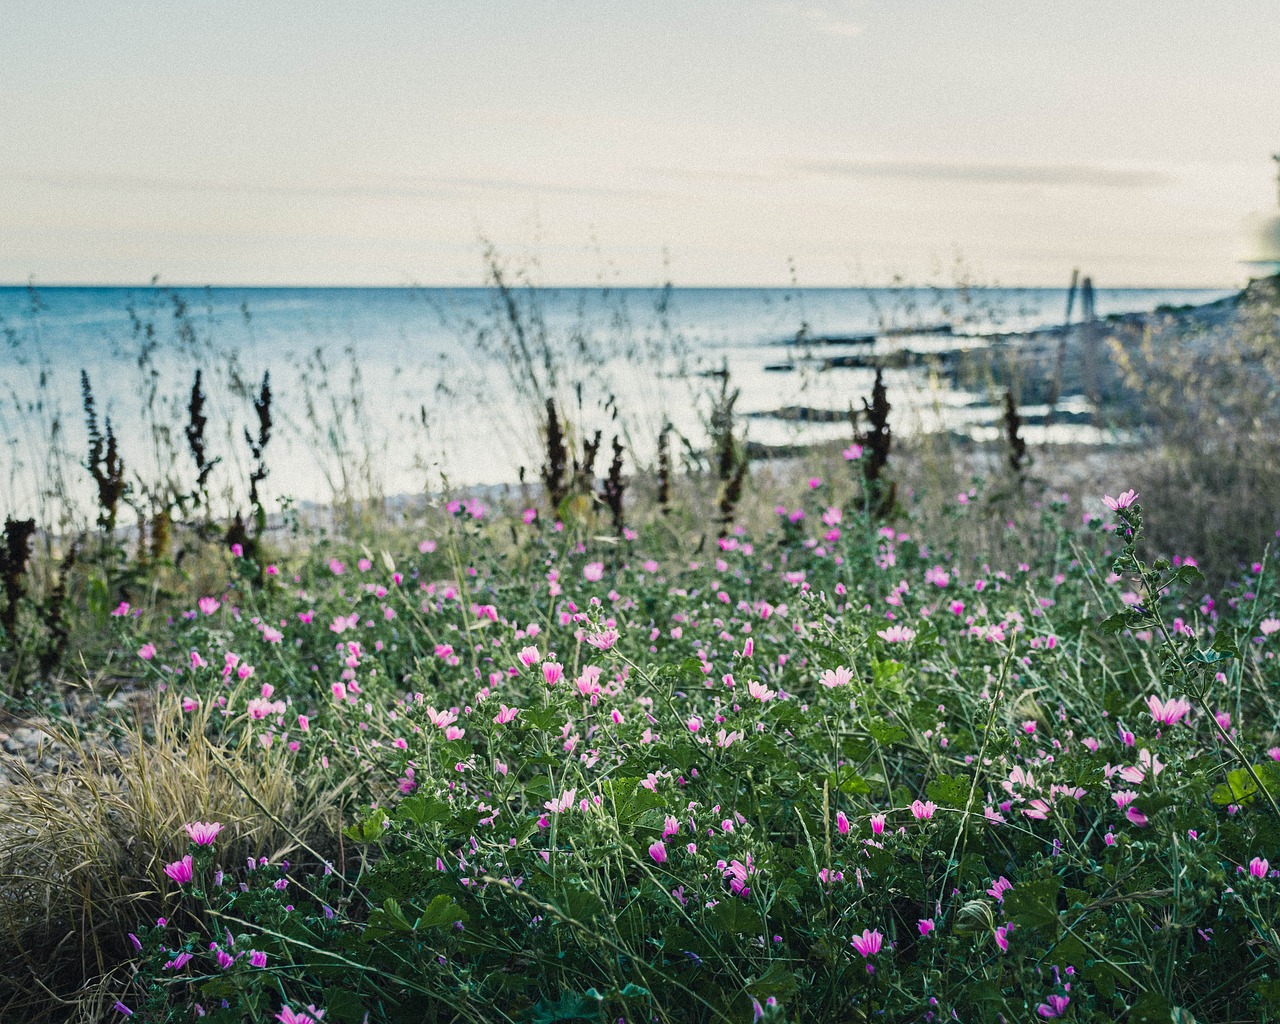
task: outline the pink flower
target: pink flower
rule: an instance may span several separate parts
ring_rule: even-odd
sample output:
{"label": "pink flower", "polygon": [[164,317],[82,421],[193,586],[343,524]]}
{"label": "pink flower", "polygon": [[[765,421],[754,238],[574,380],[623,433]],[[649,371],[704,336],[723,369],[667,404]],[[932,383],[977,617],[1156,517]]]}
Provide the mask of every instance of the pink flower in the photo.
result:
{"label": "pink flower", "polygon": [[1138,827],[1146,827],[1148,823],[1148,817],[1140,810],[1136,806],[1130,805],[1126,810],[1126,818],[1133,824]]}
{"label": "pink flower", "polygon": [[139,648],[137,655],[140,659],[148,661],[155,657],[157,650],[153,643],[148,643]]}
{"label": "pink flower", "polygon": [[1174,725],[1190,712],[1192,706],[1185,698],[1174,698],[1163,702],[1153,695],[1148,697],[1147,703],[1154,721],[1159,724],[1170,726]]}
{"label": "pink flower", "polygon": [[541,653],[536,646],[527,646],[520,651],[517,656],[519,661],[527,668],[532,666],[540,662],[542,657]]}
{"label": "pink flower", "polygon": [[185,952],[178,953],[175,957],[164,964],[164,968],[170,970],[181,970],[193,957],[192,953],[184,951]]}
{"label": "pink flower", "polygon": [[887,642],[893,643],[900,642],[910,642],[917,636],[916,632],[908,627],[900,625],[896,625],[883,630],[877,631],[877,636]]}
{"label": "pink flower", "polygon": [[339,560],[334,558],[329,561],[328,566],[331,572],[335,575],[342,575],[345,571],[345,565]]}
{"label": "pink flower", "polygon": [[914,817],[918,820],[928,820],[933,816],[937,808],[935,803],[931,801],[927,801],[923,802],[917,799],[912,804],[910,809]]}
{"label": "pink flower", "polygon": [[285,1003],[275,1018],[282,1024],[315,1024],[323,1017],[324,1011],[318,1010],[312,1005],[307,1006],[309,1013],[294,1011]]}
{"label": "pink flower", "polygon": [[587,643],[601,650],[607,650],[611,648],[619,638],[620,634],[615,629],[608,629],[598,633],[590,633],[586,635],[585,639]]}
{"label": "pink flower", "polygon": [[1280,631],[1280,619],[1272,617],[1262,620],[1259,626],[1260,631],[1264,636],[1268,636]]}
{"label": "pink flower", "polygon": [[201,597],[198,602],[199,609],[205,616],[211,616],[220,608],[221,604],[216,598],[210,597]]}
{"label": "pink flower", "polygon": [[819,683],[823,686],[830,689],[847,685],[852,681],[853,675],[850,669],[840,666],[832,670],[826,670],[819,679]]}
{"label": "pink flower", "polygon": [[753,638],[747,638],[744,644],[741,656],[745,659],[749,659],[753,657],[754,649],[754,645]]}
{"label": "pink flower", "polygon": [[917,925],[919,933],[922,937],[928,936],[935,928],[935,922],[931,919],[919,919]]}
{"label": "pink flower", "polygon": [[191,881],[193,877],[193,857],[189,854],[178,861],[166,865],[163,870],[169,878],[177,884],[182,885]]}
{"label": "pink flower", "polygon": [[843,457],[846,461],[855,461],[861,458],[863,451],[863,447],[855,443],[844,449],[842,453]]}
{"label": "pink flower", "polygon": [[1048,1019],[1056,1018],[1062,1014],[1070,1002],[1070,998],[1066,995],[1052,994],[1046,997],[1046,1001],[1037,1005],[1036,1010],[1041,1017]]}
{"label": "pink flower", "polygon": [[1013,886],[1005,876],[1000,876],[986,892],[1000,903],[1002,903],[1005,895]]}
{"label": "pink flower", "polygon": [[252,967],[259,968],[264,968],[267,963],[267,955],[264,951],[250,950],[249,955],[249,960]]}
{"label": "pink flower", "polygon": [[697,716],[691,716],[685,723],[688,729],[692,733],[696,733],[703,727],[703,720]]}
{"label": "pink flower", "polygon": [[883,944],[883,935],[877,930],[864,929],[863,933],[859,936],[854,936],[850,942],[859,954],[868,959],[881,951]]}
{"label": "pink flower", "polygon": [[1130,507],[1136,502],[1138,495],[1134,490],[1131,489],[1119,495],[1119,497],[1113,498],[1109,495],[1104,495],[1103,500],[1104,505],[1109,509],[1113,511],[1118,511]]}
{"label": "pink flower", "polygon": [[542,664],[542,671],[547,687],[554,687],[563,677],[563,667],[558,663],[549,661]]}
{"label": "pink flower", "polygon": [[554,799],[544,802],[544,808],[553,813],[562,813],[568,810],[572,806],[576,793],[576,789],[568,789],[558,799]]}
{"label": "pink flower", "polygon": [[602,562],[592,562],[583,567],[583,575],[586,580],[590,582],[596,582],[602,579],[604,572],[604,566]]}
{"label": "pink flower", "polygon": [[880,835],[884,832],[886,821],[886,815],[881,813],[871,815],[870,820],[871,827],[873,835]]}
{"label": "pink flower", "polygon": [[1269,869],[1269,864],[1268,860],[1262,858],[1254,857],[1249,863],[1248,867],[1251,875],[1256,878],[1265,878]]}
{"label": "pink flower", "polygon": [[1013,925],[1003,925],[995,929],[994,936],[996,943],[1002,952],[1007,952],[1009,947],[1008,935],[1013,929]]}
{"label": "pink flower", "polygon": [[502,725],[507,724],[514,720],[520,709],[513,707],[509,707],[504,704],[500,704],[500,710],[498,714],[494,716],[493,721],[497,724]]}
{"label": "pink flower", "polygon": [[223,828],[222,824],[218,822],[197,822],[188,823],[183,826],[193,844],[200,846],[211,846]]}
{"label": "pink flower", "polygon": [[849,820],[843,811],[838,811],[836,817],[837,830],[840,835],[847,835],[850,830],[850,824]]}
{"label": "pink flower", "polygon": [[654,861],[659,864],[663,864],[667,862],[668,856],[667,851],[663,842],[659,840],[651,844],[648,849],[649,854]]}
{"label": "pink flower", "polygon": [[750,696],[762,702],[766,702],[774,699],[777,695],[777,691],[770,690],[763,684],[753,680],[748,683],[748,692]]}

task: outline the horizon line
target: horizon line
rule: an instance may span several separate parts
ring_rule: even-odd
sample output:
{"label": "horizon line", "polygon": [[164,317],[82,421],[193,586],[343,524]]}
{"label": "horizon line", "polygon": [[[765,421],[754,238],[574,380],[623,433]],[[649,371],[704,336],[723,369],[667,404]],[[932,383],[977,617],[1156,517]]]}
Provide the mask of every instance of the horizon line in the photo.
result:
{"label": "horizon line", "polygon": [[[850,290],[965,289],[982,290],[1068,289],[1070,284],[1011,284],[996,282],[988,284],[928,283],[826,284],[766,283],[728,284],[703,283],[591,283],[524,283],[508,285],[512,291],[535,290],[677,290]],[[29,280],[22,282],[0,282],[0,289],[82,289],[87,288],[148,289],[302,290],[489,290],[497,287],[492,284],[403,283],[399,284],[333,283],[196,283],[176,281],[114,282],[71,281],[39,282]],[[1237,283],[1211,284],[1111,284],[1095,285],[1096,290],[1197,291],[1238,290],[1245,286]],[[1264,279],[1267,275],[1260,278],[1249,277],[1249,281]]]}

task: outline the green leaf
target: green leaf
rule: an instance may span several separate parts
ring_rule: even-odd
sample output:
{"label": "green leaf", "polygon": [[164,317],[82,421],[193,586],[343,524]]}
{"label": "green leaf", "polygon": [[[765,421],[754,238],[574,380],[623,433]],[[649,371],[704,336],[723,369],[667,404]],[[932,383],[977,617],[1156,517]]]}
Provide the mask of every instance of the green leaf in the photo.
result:
{"label": "green leaf", "polygon": [[340,1024],[359,1024],[364,1014],[363,1002],[357,994],[347,989],[335,988],[323,988],[323,1003],[326,1014],[326,1020],[332,1019]]}
{"label": "green leaf", "polygon": [[560,729],[567,720],[557,708],[551,707],[524,709],[520,720],[530,726],[545,731],[555,731]]}
{"label": "green leaf", "polygon": [[907,734],[905,729],[897,725],[892,725],[883,721],[874,721],[867,726],[867,730],[875,741],[884,745],[889,745],[901,741]]}
{"label": "green leaf", "polygon": [[1233,635],[1229,633],[1224,629],[1219,631],[1215,636],[1211,649],[1216,652],[1236,658],[1240,658],[1240,652]]}
{"label": "green leaf", "polygon": [[561,1022],[598,1019],[599,1003],[595,1000],[587,1000],[577,993],[565,992],[554,1004],[541,1000],[533,1007],[531,1021],[535,1024],[555,1024]]}
{"label": "green leaf", "polygon": [[705,913],[705,921],[708,926],[722,933],[739,933],[754,934],[760,931],[762,923],[759,913],[738,898],[726,898]]}
{"label": "green leaf", "polygon": [[451,926],[468,918],[465,912],[449,895],[441,894],[433,898],[431,902],[419,917],[414,927],[418,929],[430,927]]}
{"label": "green leaf", "polygon": [[959,779],[946,775],[942,775],[930,781],[926,787],[926,794],[929,799],[940,805],[960,809],[964,809],[970,798],[971,785],[968,779]]}
{"label": "green leaf", "polygon": [[871,788],[868,782],[863,778],[850,766],[846,765],[831,775],[830,779],[832,788],[849,795],[870,793]]}
{"label": "green leaf", "polygon": [[1225,653],[1211,649],[1208,651],[1194,651],[1191,655],[1192,660],[1200,663],[1212,665],[1229,659],[1234,656],[1230,653]]}
{"label": "green leaf", "polygon": [[1179,568],[1175,575],[1175,579],[1180,582],[1187,584],[1196,584],[1205,582],[1205,576],[1197,567],[1189,565],[1185,565]]}
{"label": "green leaf", "polygon": [[874,662],[872,674],[873,685],[878,689],[883,687],[891,680],[902,672],[905,667],[903,663],[889,660]]}
{"label": "green leaf", "polygon": [[1105,635],[1114,635],[1128,627],[1130,622],[1130,611],[1126,609],[1111,615],[1098,624],[1098,629]]}
{"label": "green leaf", "polygon": [[1217,785],[1210,796],[1212,800],[1216,805],[1241,804],[1253,799],[1259,788],[1244,768],[1237,768],[1228,773],[1226,783]]}
{"label": "green leaf", "polygon": [[1129,1014],[1127,1019],[1135,1024],[1169,1024],[1172,1020],[1173,1007],[1163,995],[1153,991],[1147,991],[1130,1008]]}
{"label": "green leaf", "polygon": [[746,992],[761,999],[771,996],[783,998],[791,995],[799,985],[793,972],[789,970],[779,961],[773,961],[761,976],[746,986]]}
{"label": "green leaf", "polygon": [[1052,878],[1020,882],[1005,894],[1003,906],[1006,914],[1017,923],[1028,928],[1050,927],[1058,924],[1057,895],[1062,882],[1056,876]]}
{"label": "green leaf", "polygon": [[387,830],[389,819],[383,810],[378,810],[345,829],[343,833],[346,837],[359,842],[370,843],[378,841]]}
{"label": "green leaf", "polygon": [[569,918],[581,922],[588,922],[604,911],[606,905],[599,895],[587,889],[570,888],[565,893],[561,909]]}
{"label": "green leaf", "polygon": [[445,822],[451,817],[452,811],[446,802],[420,794],[407,797],[397,806],[394,816],[396,821],[405,821],[420,825]]}

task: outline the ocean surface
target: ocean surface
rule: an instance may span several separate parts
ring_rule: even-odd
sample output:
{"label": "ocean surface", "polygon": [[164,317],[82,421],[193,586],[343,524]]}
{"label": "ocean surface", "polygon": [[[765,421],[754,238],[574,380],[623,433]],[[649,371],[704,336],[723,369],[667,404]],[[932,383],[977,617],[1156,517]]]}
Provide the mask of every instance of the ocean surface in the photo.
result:
{"label": "ocean surface", "polygon": [[[209,454],[221,460],[209,480],[219,513],[243,506],[251,458],[243,431],[259,428],[252,401],[269,372],[273,429],[265,460],[271,472],[263,489],[269,500],[328,501],[338,494],[412,494],[462,486],[536,480],[542,456],[537,423],[546,398],[553,396],[574,428],[605,435],[597,472],[604,473],[614,433],[640,460],[651,460],[662,424],[669,421],[696,449],[706,442],[705,420],[722,379],[711,372],[727,367],[740,414],[765,414],[790,405],[842,411],[869,395],[873,373],[862,368],[819,371],[814,352],[942,351],[985,344],[980,336],[1064,322],[1067,289],[850,288],[820,289],[384,288],[182,288],[144,287],[0,287],[0,512],[17,516],[40,515],[41,494],[61,488],[91,508],[81,371],[87,374],[99,420],[110,418],[137,499],[166,479],[175,490],[189,489],[194,472],[184,433],[195,370],[201,369]],[[976,436],[992,429],[991,396],[957,392],[921,368],[886,371],[896,430],[967,429]],[[1100,289],[1094,293],[1097,315],[1206,303],[1230,293],[1218,290]],[[795,423],[765,415],[745,420],[750,439],[772,445],[851,435],[848,423]],[[1065,423],[1048,440],[1078,440]]]}

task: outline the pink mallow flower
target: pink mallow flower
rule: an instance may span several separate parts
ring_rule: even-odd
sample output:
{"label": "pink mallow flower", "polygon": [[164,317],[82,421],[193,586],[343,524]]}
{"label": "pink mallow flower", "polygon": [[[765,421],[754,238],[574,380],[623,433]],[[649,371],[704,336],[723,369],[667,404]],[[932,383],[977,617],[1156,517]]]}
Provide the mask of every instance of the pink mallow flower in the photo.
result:
{"label": "pink mallow flower", "polygon": [[819,683],[826,688],[831,689],[847,685],[853,680],[852,670],[839,665],[836,669],[825,670],[819,679]]}
{"label": "pink mallow flower", "polygon": [[507,724],[514,720],[520,709],[513,707],[509,707],[504,704],[500,704],[500,710],[498,714],[494,716],[493,721],[500,725]]}
{"label": "pink mallow flower", "polygon": [[1122,493],[1115,498],[1105,494],[1102,500],[1105,506],[1112,511],[1119,511],[1127,508],[1133,505],[1139,496],[1134,490],[1130,489]]}
{"label": "pink mallow flower", "polygon": [[908,627],[900,625],[896,625],[883,630],[877,631],[877,635],[886,642],[894,643],[901,642],[909,642],[915,639],[917,635],[915,631]]}
{"label": "pink mallow flower", "polygon": [[854,936],[850,943],[859,954],[868,959],[881,951],[884,937],[878,930],[865,929],[860,936]]}
{"label": "pink mallow flower", "polygon": [[281,1010],[276,1016],[276,1020],[283,1024],[315,1024],[323,1018],[324,1010],[318,1010],[312,1005],[307,1006],[307,1012],[294,1011],[286,1004],[281,1006]]}
{"label": "pink mallow flower", "polygon": [[1255,857],[1249,863],[1248,867],[1250,875],[1256,878],[1265,878],[1269,869],[1269,863],[1267,859]]}
{"label": "pink mallow flower", "polygon": [[218,822],[198,822],[185,823],[184,828],[192,843],[198,846],[208,846],[213,844],[216,838],[223,828],[222,824]]}
{"label": "pink mallow flower", "polygon": [[200,612],[207,616],[211,616],[221,607],[221,603],[215,598],[211,597],[202,597],[197,601]]}
{"label": "pink mallow flower", "polygon": [[165,865],[164,870],[165,874],[178,885],[189,883],[193,877],[193,857],[188,853],[181,860]]}
{"label": "pink mallow flower", "polygon": [[667,851],[663,842],[659,840],[651,844],[648,849],[650,857],[658,864],[663,864],[667,862],[668,856]]}
{"label": "pink mallow flower", "polygon": [[137,655],[140,659],[149,661],[155,657],[157,650],[153,643],[147,643],[138,648]]}
{"label": "pink mallow flower", "polygon": [[1147,703],[1154,721],[1160,725],[1173,726],[1192,710],[1190,702],[1183,698],[1173,698],[1162,702],[1155,695],[1148,696]]}
{"label": "pink mallow flower", "polygon": [[590,582],[596,582],[602,579],[604,574],[604,566],[602,562],[592,562],[583,567],[583,578]]}
{"label": "pink mallow flower", "polygon": [[919,820],[927,820],[931,818],[936,811],[937,807],[935,803],[931,801],[925,801],[915,800],[911,805],[910,809],[914,817]]}

